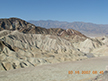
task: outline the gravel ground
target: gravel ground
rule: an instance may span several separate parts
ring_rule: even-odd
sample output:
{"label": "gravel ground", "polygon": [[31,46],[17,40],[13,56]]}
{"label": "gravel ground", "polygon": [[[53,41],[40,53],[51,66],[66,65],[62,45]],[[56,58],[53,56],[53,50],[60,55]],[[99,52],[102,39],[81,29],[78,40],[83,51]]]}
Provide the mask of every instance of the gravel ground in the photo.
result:
{"label": "gravel ground", "polygon": [[[34,67],[30,67],[22,69],[19,69],[7,71],[0,71],[0,81],[91,81],[88,79],[92,79],[91,78],[95,77],[100,74],[99,72],[101,71],[105,71],[105,68],[108,64],[108,56],[106,56],[102,57],[92,58],[80,61],[68,62],[61,63],[55,64],[42,65],[40,66]],[[82,70],[84,73],[84,71],[88,72],[86,74],[82,74]],[[72,74],[67,73],[70,71],[74,71],[73,72]],[[96,74],[91,73],[94,71],[98,71],[97,72]],[[76,71],[77,73],[74,72]],[[78,73],[79,70],[79,75]]]}
{"label": "gravel ground", "polygon": [[100,74],[94,78],[93,78],[88,81],[108,81],[108,71],[106,71],[102,74]]}

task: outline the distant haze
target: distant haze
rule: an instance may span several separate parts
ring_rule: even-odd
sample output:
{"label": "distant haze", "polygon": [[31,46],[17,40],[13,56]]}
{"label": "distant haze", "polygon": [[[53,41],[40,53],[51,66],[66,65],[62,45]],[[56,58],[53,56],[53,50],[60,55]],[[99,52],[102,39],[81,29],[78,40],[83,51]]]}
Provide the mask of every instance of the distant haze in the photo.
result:
{"label": "distant haze", "polygon": [[108,25],[98,24],[89,23],[81,22],[62,22],[58,21],[46,20],[47,21],[43,20],[38,21],[30,20],[29,22],[37,26],[48,28],[57,28],[70,29],[74,29],[83,33],[84,34],[88,35],[89,36],[98,36],[107,35],[108,33]]}

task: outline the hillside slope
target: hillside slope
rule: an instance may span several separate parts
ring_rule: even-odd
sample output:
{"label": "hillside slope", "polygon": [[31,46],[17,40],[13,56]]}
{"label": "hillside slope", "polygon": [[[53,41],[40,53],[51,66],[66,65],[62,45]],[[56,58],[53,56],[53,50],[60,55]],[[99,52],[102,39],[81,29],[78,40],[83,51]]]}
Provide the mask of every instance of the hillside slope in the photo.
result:
{"label": "hillside slope", "polygon": [[[93,57],[104,56],[108,55],[106,54],[99,54],[100,51],[104,49],[104,46],[106,49],[104,50],[108,50],[107,45],[108,38],[103,38],[106,40],[96,39],[92,39],[87,37],[81,33],[75,30],[71,29],[69,29],[53,28],[48,29],[44,28],[38,27],[23,20],[16,18],[12,18],[8,19],[1,19],[0,22],[0,62],[0,70],[9,70],[14,69],[23,68],[31,66],[36,66],[46,64],[58,63],[66,61],[77,61]],[[96,55],[96,51],[98,51],[97,53]],[[100,52],[103,53],[104,51]]]}
{"label": "hillside slope", "polygon": [[74,39],[77,43],[77,41],[82,40],[82,41],[86,39],[87,37],[79,32],[75,30],[71,29],[67,29],[67,30],[59,28],[52,28],[48,29],[40,27],[38,27],[32,24],[20,19],[16,18],[10,18],[8,19],[0,19],[0,28],[1,32],[3,30],[13,30],[11,31],[15,30],[19,30],[17,31],[28,34],[42,34],[47,35],[48,34],[52,35],[59,36],[61,37],[69,40],[70,39]]}
{"label": "hillside slope", "polygon": [[[74,47],[71,42],[68,41],[64,39],[57,36],[51,35],[34,34],[25,34],[21,33],[16,30],[17,31],[12,31],[9,33],[0,37],[0,70],[7,70],[20,68],[24,68],[30,66],[35,66],[44,64],[57,63],[67,61],[72,61],[85,59],[88,57],[85,54],[75,48]],[[2,34],[6,32],[7,31],[8,33],[9,31],[9,30],[2,31]]]}

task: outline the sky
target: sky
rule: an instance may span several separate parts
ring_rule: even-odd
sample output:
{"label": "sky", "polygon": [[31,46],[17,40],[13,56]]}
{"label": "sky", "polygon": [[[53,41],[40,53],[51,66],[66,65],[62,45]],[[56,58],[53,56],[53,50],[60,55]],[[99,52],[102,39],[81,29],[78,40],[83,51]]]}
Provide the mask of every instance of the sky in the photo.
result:
{"label": "sky", "polygon": [[20,18],[27,21],[32,20],[52,20],[61,21],[74,22],[78,21],[79,22],[88,22],[98,24],[108,24],[108,0],[0,0],[0,18],[6,18],[15,17]]}

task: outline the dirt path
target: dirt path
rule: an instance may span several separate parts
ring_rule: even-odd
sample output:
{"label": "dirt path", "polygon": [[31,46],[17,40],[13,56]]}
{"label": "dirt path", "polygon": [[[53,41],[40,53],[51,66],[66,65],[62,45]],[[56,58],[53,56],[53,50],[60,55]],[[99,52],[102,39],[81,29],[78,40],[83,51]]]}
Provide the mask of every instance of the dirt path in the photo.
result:
{"label": "dirt path", "polygon": [[[67,62],[56,64],[44,65],[35,67],[31,67],[22,69],[12,70],[6,72],[4,71],[0,71],[0,81],[86,81],[92,77],[94,77],[99,74],[101,74],[98,72],[103,71],[104,71],[106,66],[108,65],[108,56],[106,56],[104,57],[93,58],[89,59],[80,61],[71,62]],[[82,74],[82,71],[90,71],[90,74]],[[68,71],[73,71],[73,74],[68,74]],[[75,71],[79,71],[80,72],[79,74],[75,74]],[[97,74],[94,74],[91,72],[96,71],[97,71]]]}

